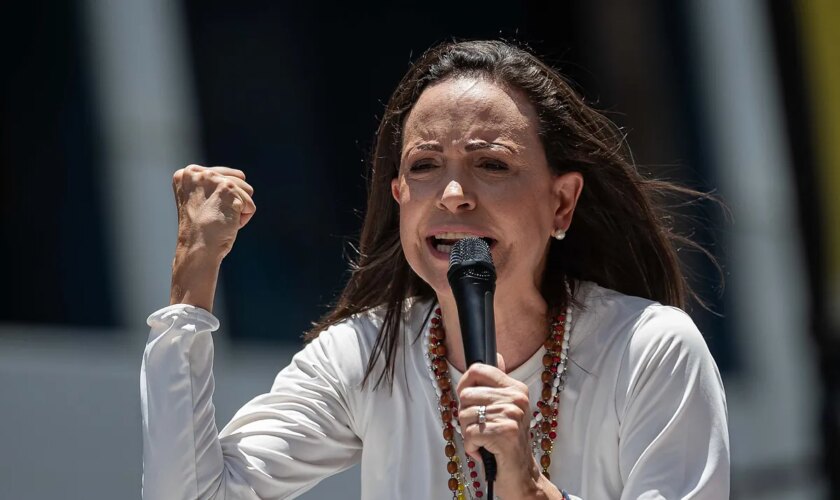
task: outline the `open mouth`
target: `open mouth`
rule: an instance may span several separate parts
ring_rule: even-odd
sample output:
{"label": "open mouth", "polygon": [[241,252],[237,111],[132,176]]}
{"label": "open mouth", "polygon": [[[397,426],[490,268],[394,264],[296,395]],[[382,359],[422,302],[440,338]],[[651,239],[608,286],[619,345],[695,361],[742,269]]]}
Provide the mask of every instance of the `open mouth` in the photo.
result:
{"label": "open mouth", "polygon": [[[436,251],[442,254],[449,255],[452,247],[456,242],[462,239],[470,237],[478,237],[478,235],[466,233],[443,233],[426,238],[430,246]],[[488,246],[492,249],[497,240],[487,237],[479,237],[488,244]]]}

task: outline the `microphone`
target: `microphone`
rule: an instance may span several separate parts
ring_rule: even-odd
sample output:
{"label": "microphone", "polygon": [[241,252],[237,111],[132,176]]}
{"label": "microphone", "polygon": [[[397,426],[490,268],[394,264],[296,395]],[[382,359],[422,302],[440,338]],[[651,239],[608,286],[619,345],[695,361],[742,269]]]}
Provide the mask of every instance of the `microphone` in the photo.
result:
{"label": "microphone", "polygon": [[[494,297],[496,274],[488,244],[480,238],[472,237],[459,240],[452,247],[450,253],[450,262],[447,277],[456,302],[467,367],[476,362],[496,366],[496,342],[494,312]],[[484,465],[486,477],[488,498],[492,500],[493,484],[496,474],[496,462],[494,456],[483,447],[479,449]]]}

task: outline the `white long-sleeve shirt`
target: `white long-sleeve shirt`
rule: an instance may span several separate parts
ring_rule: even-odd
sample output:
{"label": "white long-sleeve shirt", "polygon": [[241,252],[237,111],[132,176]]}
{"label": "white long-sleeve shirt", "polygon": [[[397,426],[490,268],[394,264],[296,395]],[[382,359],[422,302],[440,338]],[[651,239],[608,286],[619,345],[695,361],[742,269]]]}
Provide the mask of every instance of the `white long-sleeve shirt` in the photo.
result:
{"label": "white long-sleeve shirt", "polygon": [[[430,304],[417,302],[408,309],[392,389],[360,386],[381,321],[378,310],[360,314],[328,329],[299,352],[277,376],[270,391],[249,401],[219,433],[216,429],[213,404],[212,335],[220,323],[206,310],[187,305],[173,305],[157,311],[147,319],[151,329],[140,372],[144,439],[143,499],[289,499],[306,491],[322,479],[361,462],[361,499],[451,499],[437,397],[430,381],[420,332]],[[719,373],[703,339],[690,318],[680,310],[583,282],[575,295],[585,308],[574,310],[566,386],[561,395],[559,423],[550,469],[552,482],[574,497],[589,499],[725,499],[729,497],[729,450],[725,396]],[[543,348],[508,375],[527,384],[533,407],[540,396]],[[462,375],[450,366],[454,385]]]}

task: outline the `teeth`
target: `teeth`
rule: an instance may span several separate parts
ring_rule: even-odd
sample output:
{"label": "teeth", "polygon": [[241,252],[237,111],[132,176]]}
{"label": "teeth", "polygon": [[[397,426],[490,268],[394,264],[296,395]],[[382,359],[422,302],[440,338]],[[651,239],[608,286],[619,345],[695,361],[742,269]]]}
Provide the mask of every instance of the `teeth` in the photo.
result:
{"label": "teeth", "polygon": [[[449,244],[445,244],[441,241],[447,240],[445,241],[459,240],[471,237],[480,237],[479,235],[473,233],[455,232],[445,232],[434,235],[434,247],[439,251],[443,253],[449,254],[453,245]],[[481,238],[490,243],[489,238],[481,237]]]}
{"label": "teeth", "polygon": [[445,233],[441,233],[434,236],[437,239],[446,239],[450,240],[455,239],[461,239],[469,237],[478,237],[478,235],[469,233],[451,232],[447,232]]}

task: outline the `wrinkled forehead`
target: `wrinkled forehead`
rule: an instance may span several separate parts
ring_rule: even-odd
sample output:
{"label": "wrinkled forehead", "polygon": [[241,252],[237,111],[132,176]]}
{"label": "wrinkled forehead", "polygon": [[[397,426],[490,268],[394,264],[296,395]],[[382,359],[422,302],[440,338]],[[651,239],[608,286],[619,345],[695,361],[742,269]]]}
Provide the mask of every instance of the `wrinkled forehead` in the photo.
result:
{"label": "wrinkled forehead", "polygon": [[498,138],[521,140],[536,133],[537,119],[535,110],[523,92],[496,84],[488,79],[462,77],[445,80],[430,86],[424,90],[404,122],[402,141],[403,148],[419,141],[438,141],[445,142],[472,139],[492,140]]}

